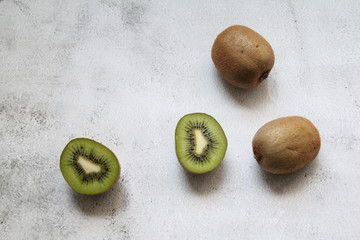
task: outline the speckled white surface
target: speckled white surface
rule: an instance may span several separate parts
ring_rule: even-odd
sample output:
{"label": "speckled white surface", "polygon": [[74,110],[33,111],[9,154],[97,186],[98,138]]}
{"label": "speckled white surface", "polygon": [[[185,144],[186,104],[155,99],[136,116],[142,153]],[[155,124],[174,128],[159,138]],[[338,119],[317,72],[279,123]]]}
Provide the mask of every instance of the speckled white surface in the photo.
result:
{"label": "speckled white surface", "polygon": [[[86,0],[80,1],[0,0],[0,239],[360,239],[360,127],[360,51],[358,46],[360,38],[360,1],[250,1],[146,1]],[[316,160],[303,170],[289,176],[272,176],[261,171],[252,156],[251,140],[257,129],[272,119],[290,115],[301,115],[311,120],[318,128],[322,137],[322,148]],[[216,35],[231,24],[241,24],[252,28],[264,36],[272,45],[276,56],[275,66],[268,80],[252,91],[237,90],[222,81],[217,74],[210,57],[210,50]],[[90,197],[77,195],[68,187],[59,170],[59,155],[69,140],[76,137],[92,138],[108,146],[120,159],[122,167],[122,178],[111,191],[102,196]],[[214,116],[221,124],[228,137],[229,147],[223,163],[213,172],[204,176],[193,176],[185,173],[177,162],[174,147],[174,132],[177,122],[183,115],[192,112],[204,112]]]}

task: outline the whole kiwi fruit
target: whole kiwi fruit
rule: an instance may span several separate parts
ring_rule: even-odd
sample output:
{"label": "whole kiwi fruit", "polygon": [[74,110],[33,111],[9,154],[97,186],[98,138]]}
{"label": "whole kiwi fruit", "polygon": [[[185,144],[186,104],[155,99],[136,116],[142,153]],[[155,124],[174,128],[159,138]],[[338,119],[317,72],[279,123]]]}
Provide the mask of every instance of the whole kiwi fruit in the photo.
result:
{"label": "whole kiwi fruit", "polygon": [[276,119],[265,124],[256,132],[252,143],[254,156],[261,168],[266,171],[275,174],[285,174],[294,172],[302,168],[315,159],[320,149],[320,136],[317,129],[308,119],[297,116],[291,116]]}
{"label": "whole kiwi fruit", "polygon": [[253,88],[259,85],[263,80],[267,78],[274,64],[275,59],[273,50],[269,43],[258,33],[247,27],[238,25],[234,25],[226,29],[218,35],[212,47],[211,56],[215,66],[225,80],[237,87],[245,89]]}

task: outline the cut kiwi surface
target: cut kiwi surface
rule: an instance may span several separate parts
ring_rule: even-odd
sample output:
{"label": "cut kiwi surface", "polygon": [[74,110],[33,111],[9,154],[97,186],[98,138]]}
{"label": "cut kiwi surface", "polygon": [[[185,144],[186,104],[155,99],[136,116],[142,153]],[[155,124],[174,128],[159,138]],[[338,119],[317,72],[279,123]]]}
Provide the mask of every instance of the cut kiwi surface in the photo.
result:
{"label": "cut kiwi surface", "polygon": [[93,195],[105,192],[111,188],[118,179],[120,174],[120,165],[118,160],[112,151],[103,145],[93,140],[84,138],[78,138],[72,140],[67,144],[62,153],[60,159],[60,169],[66,181],[74,191],[82,194]]}
{"label": "cut kiwi surface", "polygon": [[227,139],[223,130],[219,123],[211,116],[203,113],[195,113],[186,115],[180,119],[177,125],[175,133],[176,154],[181,165],[190,172],[197,174],[201,174],[214,170],[221,162],[225,155],[227,147]]}

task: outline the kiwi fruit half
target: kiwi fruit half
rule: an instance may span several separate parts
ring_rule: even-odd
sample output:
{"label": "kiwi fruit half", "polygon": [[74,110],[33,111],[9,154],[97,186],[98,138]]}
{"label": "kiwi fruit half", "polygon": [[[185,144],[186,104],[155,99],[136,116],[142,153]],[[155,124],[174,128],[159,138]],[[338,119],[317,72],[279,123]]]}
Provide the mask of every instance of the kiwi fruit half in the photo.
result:
{"label": "kiwi fruit half", "polygon": [[72,140],[67,144],[62,153],[60,159],[60,169],[66,181],[74,191],[82,194],[93,195],[99,194],[105,192],[111,188],[118,179],[120,174],[120,165],[118,160],[112,151],[103,145],[93,140],[84,138],[78,138]]}
{"label": "kiwi fruit half", "polygon": [[227,139],[223,130],[219,123],[211,116],[203,113],[194,113],[186,115],[180,119],[177,125],[175,133],[176,154],[181,166],[191,173],[201,174],[214,170],[221,162],[225,155],[227,147]]}

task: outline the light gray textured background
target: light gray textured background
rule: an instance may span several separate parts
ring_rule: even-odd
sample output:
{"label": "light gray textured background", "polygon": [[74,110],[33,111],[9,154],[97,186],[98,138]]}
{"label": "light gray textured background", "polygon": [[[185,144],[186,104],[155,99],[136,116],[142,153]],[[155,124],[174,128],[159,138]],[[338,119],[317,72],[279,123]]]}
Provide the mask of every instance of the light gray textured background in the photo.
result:
{"label": "light gray textured background", "polygon": [[[360,0],[341,1],[214,1],[166,1],[146,0],[136,1],[104,0],[60,1],[30,0],[0,0],[0,239],[359,239],[360,233],[360,66],[360,12]],[[275,118],[290,115],[306,116],[318,127],[322,138],[322,147],[316,161],[301,171],[287,176],[272,176],[261,171],[252,156],[251,140],[254,134],[261,125]],[[252,91],[237,90],[222,81],[216,72],[210,57],[211,46],[218,33],[232,24],[241,24],[252,28],[264,36],[272,45],[276,56],[275,66],[268,80]],[[119,158],[122,168],[122,178],[111,191],[101,196],[91,197],[77,195],[68,187],[59,170],[59,155],[69,140],[76,137],[92,138],[108,146]],[[214,116],[222,124],[230,145],[223,163],[213,172],[204,176],[193,176],[185,173],[177,162],[174,147],[174,132],[178,119],[190,112],[204,112]]]}

